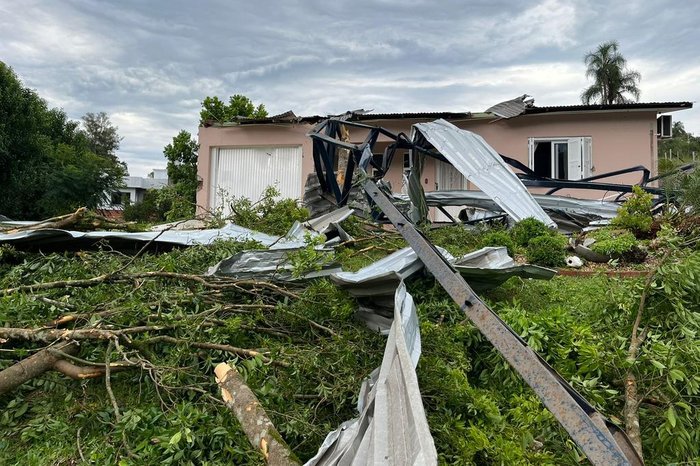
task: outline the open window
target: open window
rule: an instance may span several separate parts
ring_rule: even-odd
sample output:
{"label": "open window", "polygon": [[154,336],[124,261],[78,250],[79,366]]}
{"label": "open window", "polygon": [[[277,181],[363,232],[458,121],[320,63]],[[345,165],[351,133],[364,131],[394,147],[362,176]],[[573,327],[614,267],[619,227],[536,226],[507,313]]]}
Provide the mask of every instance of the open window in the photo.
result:
{"label": "open window", "polygon": [[592,161],[592,141],[590,137],[575,137],[571,138],[529,138],[528,142],[529,152],[529,167],[538,175],[554,179],[571,180],[578,180],[591,176],[593,170]]}

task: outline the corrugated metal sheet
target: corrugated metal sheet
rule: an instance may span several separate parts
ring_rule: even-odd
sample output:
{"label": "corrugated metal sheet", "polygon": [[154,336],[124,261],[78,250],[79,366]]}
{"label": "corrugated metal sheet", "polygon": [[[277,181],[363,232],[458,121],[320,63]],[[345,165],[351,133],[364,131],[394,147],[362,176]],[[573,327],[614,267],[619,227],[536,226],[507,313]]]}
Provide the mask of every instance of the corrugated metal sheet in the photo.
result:
{"label": "corrugated metal sheet", "polygon": [[491,113],[499,117],[508,119],[518,116],[524,113],[526,109],[533,105],[534,99],[527,99],[531,96],[525,95],[507,101],[501,102],[487,109],[485,113]]}
{"label": "corrugated metal sheet", "polygon": [[223,209],[225,215],[230,212],[221,194],[222,189],[229,196],[246,197],[254,201],[258,200],[266,187],[276,184],[283,197],[298,199],[302,193],[301,177],[302,169],[302,150],[300,146],[283,147],[214,148],[212,155],[212,190],[210,199],[214,200],[210,207]]}
{"label": "corrugated metal sheet", "polygon": [[438,120],[434,122],[414,124],[414,127],[454,166],[466,177],[468,181],[472,182],[488,195],[507,213],[517,222],[529,217],[534,217],[549,226],[556,227],[555,223],[534,200],[528,190],[517,177],[508,167],[497,152],[480,136],[468,131],[460,129],[445,120]]}
{"label": "corrugated metal sheet", "polygon": [[514,259],[509,256],[505,247],[486,247],[461,257],[454,262],[454,267],[473,289],[477,291],[491,289],[503,283],[512,277],[517,276],[524,278],[545,279],[552,279],[558,273],[554,270],[534,265],[516,263]]}
{"label": "corrugated metal sheet", "polygon": [[[423,268],[422,263],[413,249],[406,247],[391,254],[355,272],[342,272],[331,275],[331,280],[338,285],[348,290],[350,294],[357,297],[370,296],[376,297],[380,295],[392,294],[403,280]],[[453,261],[454,257],[445,250],[437,247],[441,254],[449,261]]]}
{"label": "corrugated metal sheet", "polygon": [[283,281],[295,281],[323,277],[342,270],[337,263],[326,263],[332,261],[331,251],[320,252],[317,262],[319,270],[313,270],[301,276],[294,276],[294,267],[289,258],[290,251],[293,252],[297,249],[278,249],[276,250],[257,250],[243,251],[223,260],[208,270],[207,275],[225,276],[240,279],[256,278]]}
{"label": "corrugated metal sheet", "polygon": [[411,296],[402,282],[395,294],[394,320],[390,330],[381,366],[362,385],[358,402],[360,417],[346,422],[327,436],[316,456],[307,462],[305,466],[319,466],[402,465],[429,466],[437,464],[437,454],[433,439],[430,433],[420,393],[415,369],[421,352],[419,327],[415,305]]}
{"label": "corrugated metal sheet", "polygon": [[[266,246],[280,242],[280,237],[269,235],[232,224],[230,224],[218,229],[210,229],[185,231],[135,232],[100,231],[86,232],[52,229],[24,231],[8,234],[0,233],[0,244],[8,243],[18,246],[30,246],[35,247],[55,245],[59,244],[63,247],[68,247],[72,245],[88,245],[93,244],[100,240],[115,241],[122,244],[150,242],[165,244],[173,244],[186,246],[198,244],[209,244],[217,240],[256,241]],[[24,224],[32,224],[32,222],[20,222]]]}
{"label": "corrugated metal sheet", "polygon": [[[609,220],[617,216],[617,210],[621,207],[619,203],[601,200],[580,199],[554,195],[532,194],[534,199],[557,224],[560,230],[571,232],[579,231],[599,220]],[[456,191],[427,192],[425,196],[427,206],[459,206],[465,208],[469,220],[476,220],[502,213],[502,209],[486,194],[480,191],[473,191],[460,190]],[[410,201],[407,195],[394,194],[394,198],[404,201]]]}

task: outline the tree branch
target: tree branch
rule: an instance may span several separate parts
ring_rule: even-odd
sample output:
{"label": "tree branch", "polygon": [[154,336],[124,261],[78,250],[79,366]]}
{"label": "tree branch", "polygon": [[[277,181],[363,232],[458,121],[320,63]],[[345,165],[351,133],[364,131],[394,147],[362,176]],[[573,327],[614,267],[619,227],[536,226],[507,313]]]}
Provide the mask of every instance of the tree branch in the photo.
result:
{"label": "tree branch", "polygon": [[268,464],[284,466],[301,464],[284,441],[251,389],[247,386],[238,371],[227,364],[221,363],[215,367],[216,380],[221,389],[221,396],[227,408],[231,410],[239,421],[241,426],[252,445],[260,450]]}

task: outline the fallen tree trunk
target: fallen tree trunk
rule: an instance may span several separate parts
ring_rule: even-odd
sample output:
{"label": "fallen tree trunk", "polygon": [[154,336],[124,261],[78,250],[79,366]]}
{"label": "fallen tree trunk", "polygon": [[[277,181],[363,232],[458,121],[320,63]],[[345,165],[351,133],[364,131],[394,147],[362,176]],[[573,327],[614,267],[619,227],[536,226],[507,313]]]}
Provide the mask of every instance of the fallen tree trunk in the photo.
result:
{"label": "fallen tree trunk", "polygon": [[[12,391],[19,386],[49,370],[53,370],[55,364],[60,360],[60,356],[52,352],[48,349],[44,349],[29,357],[0,372],[0,396]],[[55,349],[68,354],[75,353],[79,350],[76,342],[68,342],[56,345]]]}
{"label": "fallen tree trunk", "polygon": [[236,369],[225,363],[221,363],[215,367],[216,380],[221,388],[222,398],[226,406],[235,414],[251,444],[261,451],[267,463],[273,465],[300,465],[299,461],[276,429],[252,391],[245,383],[243,379]]}
{"label": "fallen tree trunk", "polygon": [[6,230],[5,232],[10,234],[25,231],[32,231],[46,229],[62,229],[78,222],[84,216],[87,211],[86,207],[81,207],[73,213],[47,219],[35,224]]}

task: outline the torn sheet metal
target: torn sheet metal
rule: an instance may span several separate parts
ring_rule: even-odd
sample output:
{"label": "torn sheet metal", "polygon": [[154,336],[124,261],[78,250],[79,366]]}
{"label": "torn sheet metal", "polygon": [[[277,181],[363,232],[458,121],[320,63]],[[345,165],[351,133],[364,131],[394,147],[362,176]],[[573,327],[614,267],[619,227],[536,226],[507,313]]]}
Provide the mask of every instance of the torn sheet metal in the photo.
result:
{"label": "torn sheet metal", "polygon": [[285,236],[285,240],[271,247],[277,249],[284,246],[285,242],[304,242],[307,235],[314,237],[320,235],[325,235],[328,240],[335,239],[326,245],[349,240],[352,238],[341,228],[340,223],[350,217],[354,212],[354,210],[346,206],[340,208],[328,213],[304,222],[300,222],[296,221]]}
{"label": "torn sheet metal", "polygon": [[280,249],[276,250],[253,250],[240,252],[220,262],[208,270],[207,275],[225,276],[239,279],[256,278],[285,281],[316,278],[329,275],[342,270],[338,264],[324,264],[324,259],[329,259],[330,251],[321,254],[319,264],[320,270],[311,271],[300,276],[294,276],[294,264],[290,261],[289,254],[291,250]]}
{"label": "torn sheet metal", "polygon": [[[111,243],[136,245],[152,241],[153,243],[183,246],[190,246],[200,244],[210,244],[218,240],[255,241],[272,249],[297,249],[305,245],[305,237],[307,233],[313,236],[321,234],[334,238],[336,242],[351,238],[338,224],[354,213],[352,209],[344,207],[327,214],[302,223],[296,222],[284,237],[270,235],[233,224],[228,224],[221,228],[215,229],[181,230],[178,228],[188,222],[176,222],[159,226],[159,231],[139,232],[95,231],[85,232],[55,229],[28,230],[8,234],[0,232],[0,244],[7,243],[19,246],[42,247],[58,245],[63,247],[90,246],[101,240],[106,240]],[[16,227],[28,227],[42,222],[22,221],[24,222],[4,222],[4,224]]]}
{"label": "torn sheet metal", "polygon": [[[598,200],[580,199],[576,198],[552,195],[532,194],[533,199],[548,213],[563,213],[573,215],[587,216],[593,219],[611,219],[616,217],[620,203]],[[498,205],[484,192],[476,191],[458,190],[460,191],[438,191],[426,193],[426,200],[429,206],[469,206],[491,211],[501,211]],[[400,196],[403,201],[407,196]]]}
{"label": "torn sheet metal", "polygon": [[463,130],[441,119],[433,122],[419,123],[413,125],[425,138],[434,147],[461,173],[495,201],[498,205],[516,221],[531,217],[536,218],[551,227],[556,227],[555,223],[534,200],[528,190],[502,159],[500,155],[480,136],[466,130]]}
{"label": "torn sheet metal", "polygon": [[533,107],[534,103],[534,99],[530,96],[526,94],[507,101],[501,102],[490,107],[484,113],[490,113],[501,118],[507,119],[516,117],[524,113],[529,108]]}
{"label": "torn sheet metal", "polygon": [[343,423],[339,429],[328,434],[317,454],[304,466],[367,465],[404,465],[429,466],[437,464],[437,454],[433,439],[430,433],[420,393],[415,369],[420,355],[420,338],[417,314],[413,300],[402,283],[395,292],[394,320],[390,330],[381,366],[362,385],[358,402],[360,417]]}
{"label": "torn sheet metal", "polygon": [[509,256],[505,247],[486,247],[466,255],[453,262],[454,267],[473,289],[480,291],[491,289],[500,285],[512,277],[517,276],[523,278],[543,279],[548,280],[557,274],[556,270],[528,264],[518,264]]}
{"label": "torn sheet metal", "polygon": [[279,237],[265,234],[233,224],[229,224],[219,229],[194,230],[186,231],[137,232],[95,231],[87,232],[53,229],[45,229],[19,232],[8,234],[0,233],[0,244],[8,243],[12,245],[37,247],[54,245],[69,246],[76,246],[91,245],[101,240],[115,241],[121,243],[145,243],[151,241],[157,244],[164,244],[186,246],[201,244],[210,244],[218,240],[256,241],[267,247],[280,241]]}
{"label": "torn sheet metal", "polygon": [[[330,278],[337,285],[348,290],[351,295],[358,297],[386,295],[394,294],[401,281],[422,269],[423,265],[418,258],[417,254],[410,248],[406,247],[391,254],[355,272],[343,272],[332,274]],[[453,256],[443,249],[437,248],[448,261],[454,260]]]}
{"label": "torn sheet metal", "polygon": [[[506,247],[486,247],[457,259],[444,249],[437,247],[440,254],[460,272],[471,285],[481,290],[495,288],[511,277],[518,276],[524,278],[551,279],[557,271],[538,266],[526,264],[517,264],[507,253]],[[423,264],[413,249],[408,246],[355,272],[345,272],[333,273],[330,277],[335,284],[347,290],[352,295],[359,298],[371,296],[375,302],[379,297],[393,293],[400,282],[417,272],[423,269]],[[363,314],[359,312],[358,317],[362,318]]]}
{"label": "torn sheet metal", "polygon": [[[615,217],[620,204],[616,202],[584,199],[553,195],[533,194],[532,197],[557,224],[560,230],[568,232],[579,231],[593,221],[611,219]],[[474,221],[495,216],[503,211],[497,203],[482,191],[459,190],[451,191],[437,191],[424,193],[427,205],[431,207],[448,206],[458,206],[467,208],[467,221]],[[400,201],[409,201],[408,195],[394,194],[394,198]]]}

